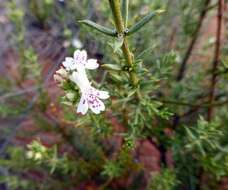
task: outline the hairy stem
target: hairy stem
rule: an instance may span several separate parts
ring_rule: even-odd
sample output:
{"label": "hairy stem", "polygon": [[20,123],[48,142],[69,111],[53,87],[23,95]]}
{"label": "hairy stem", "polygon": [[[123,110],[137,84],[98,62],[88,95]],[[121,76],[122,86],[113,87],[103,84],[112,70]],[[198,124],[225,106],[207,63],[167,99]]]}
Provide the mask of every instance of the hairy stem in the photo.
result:
{"label": "hairy stem", "polygon": [[126,63],[129,68],[129,73],[133,86],[137,86],[138,82],[138,78],[135,72],[134,71],[133,67],[134,65],[133,56],[129,48],[128,43],[126,36],[124,36],[124,32],[125,30],[123,18],[121,13],[121,9],[120,0],[109,0],[109,2],[113,15],[116,28],[119,35],[123,35],[124,41],[123,40],[122,50],[124,57],[126,61]]}
{"label": "hairy stem", "polygon": [[128,8],[129,4],[129,0],[122,0],[122,15],[124,19],[124,26],[127,27],[128,19],[128,10],[129,6]]}

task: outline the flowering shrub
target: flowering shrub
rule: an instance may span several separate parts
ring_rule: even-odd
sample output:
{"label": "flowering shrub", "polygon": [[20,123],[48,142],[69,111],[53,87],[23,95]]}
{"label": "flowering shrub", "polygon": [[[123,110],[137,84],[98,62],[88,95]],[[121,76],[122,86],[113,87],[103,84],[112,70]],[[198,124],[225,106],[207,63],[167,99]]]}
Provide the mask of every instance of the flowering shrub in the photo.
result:
{"label": "flowering shrub", "polygon": [[[227,182],[228,172],[227,109],[227,63],[228,57],[226,41],[227,34],[224,29],[227,25],[225,2],[205,0],[156,0],[152,1],[144,0],[123,0],[95,1],[87,0],[57,1],[51,0],[37,1],[9,0],[0,7],[0,37],[5,43],[0,44],[0,58],[3,62],[0,72],[0,121],[1,125],[0,146],[0,189],[83,190],[93,189],[108,190],[136,190],[140,189],[153,190],[224,189]],[[1,7],[8,14],[1,16]]]}

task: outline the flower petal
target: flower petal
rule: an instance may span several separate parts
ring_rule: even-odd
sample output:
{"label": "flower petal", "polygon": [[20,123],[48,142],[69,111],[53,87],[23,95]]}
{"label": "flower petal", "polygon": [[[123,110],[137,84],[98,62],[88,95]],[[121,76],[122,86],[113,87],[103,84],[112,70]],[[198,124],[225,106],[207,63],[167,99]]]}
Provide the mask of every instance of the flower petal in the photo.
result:
{"label": "flower petal", "polygon": [[89,103],[89,107],[95,114],[99,114],[100,112],[105,110],[105,106],[103,102],[97,98],[96,101],[92,102],[94,103]]}
{"label": "flower petal", "polygon": [[96,59],[88,59],[85,65],[85,68],[93,70],[93,69],[97,69],[99,66],[99,64],[98,64]]}
{"label": "flower petal", "polygon": [[87,112],[89,107],[87,102],[85,98],[82,96],[78,105],[77,109],[77,113],[82,113],[80,114],[85,115]]}
{"label": "flower petal", "polygon": [[111,96],[109,96],[109,92],[105,91],[101,91],[97,90],[98,96],[100,99],[107,99]]}
{"label": "flower petal", "polygon": [[85,72],[85,70],[80,71],[82,72],[76,71],[75,71],[70,75],[69,79],[73,82],[77,84],[77,86],[82,90],[80,91],[85,91],[86,88],[87,90],[90,86],[90,83]]}
{"label": "flower petal", "polygon": [[66,69],[66,70],[70,71],[68,70],[71,70],[75,69],[74,59],[70,57],[66,57],[66,58],[62,64]]}
{"label": "flower petal", "polygon": [[85,50],[79,51],[81,50],[76,50],[74,53],[74,60],[76,64],[83,64],[84,65],[86,63],[87,59],[87,52]]}

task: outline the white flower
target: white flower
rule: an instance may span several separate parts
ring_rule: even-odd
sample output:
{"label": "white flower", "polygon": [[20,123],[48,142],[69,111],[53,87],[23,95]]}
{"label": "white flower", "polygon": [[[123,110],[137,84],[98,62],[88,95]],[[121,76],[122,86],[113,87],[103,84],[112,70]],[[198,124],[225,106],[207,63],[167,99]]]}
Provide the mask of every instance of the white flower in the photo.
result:
{"label": "white flower", "polygon": [[73,71],[79,68],[90,69],[92,70],[98,68],[99,66],[96,59],[87,59],[87,52],[85,50],[79,51],[81,50],[76,50],[74,53],[74,57],[66,57],[65,61],[63,62],[63,66],[65,67],[67,71]]}
{"label": "white flower", "polygon": [[[87,113],[88,109],[90,109],[96,114],[98,114],[105,110],[105,106],[101,99],[108,99],[110,94],[106,91],[102,91],[98,90],[91,86],[91,85],[88,78],[86,73],[86,69],[95,69],[99,67],[99,64],[98,64],[96,59],[87,59],[87,53],[85,50],[79,51],[81,50],[76,50],[73,57],[66,57],[66,58],[63,63],[62,63],[65,68],[66,69],[61,69],[57,71],[56,72],[55,79],[60,80],[66,77],[72,81],[79,87],[81,94],[80,102],[79,103],[77,109],[77,113],[82,113],[80,114],[85,115]],[[67,96],[73,97],[72,93],[71,95],[67,94]]]}
{"label": "white flower", "polygon": [[80,70],[82,71],[76,71],[71,75],[70,79],[77,84],[80,89],[81,93],[81,96],[80,101],[77,108],[77,113],[82,113],[80,114],[84,115],[87,113],[88,109],[91,109],[95,114],[99,114],[101,112],[105,110],[105,106],[103,102],[99,99],[108,99],[109,97],[109,93],[106,91],[102,91],[98,90],[91,86],[85,72],[85,70]]}
{"label": "white flower", "polygon": [[82,68],[78,69],[79,70],[73,72],[70,76],[69,79],[75,83],[77,84],[77,85],[80,89],[82,91],[88,87],[89,85],[90,87],[90,83],[86,74],[85,69]]}
{"label": "white flower", "polygon": [[100,91],[90,86],[90,87],[83,92],[79,103],[77,109],[77,113],[81,113],[83,115],[87,114],[88,108],[92,110],[95,114],[99,114],[101,112],[105,110],[105,106],[103,102],[99,99],[105,99],[109,98],[109,96],[108,92],[104,91]]}

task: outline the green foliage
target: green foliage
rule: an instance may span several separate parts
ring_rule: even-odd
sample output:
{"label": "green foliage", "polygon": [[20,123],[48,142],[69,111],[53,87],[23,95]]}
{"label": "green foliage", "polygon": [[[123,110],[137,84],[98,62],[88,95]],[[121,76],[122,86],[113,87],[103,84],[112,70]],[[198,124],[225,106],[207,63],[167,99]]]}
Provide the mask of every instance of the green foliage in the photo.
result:
{"label": "green foliage", "polygon": [[[223,138],[225,138],[223,130],[221,125],[221,121],[217,119],[211,122],[206,121],[203,117],[200,117],[198,121],[196,126],[192,127],[185,127],[184,130],[185,135],[179,138],[179,143],[176,138],[174,141],[175,142],[174,149],[176,161],[180,163],[179,168],[183,164],[183,166],[179,170],[181,176],[182,174],[182,180],[184,180],[184,175],[189,177],[189,173],[195,175],[200,172],[199,168],[205,170],[208,176],[213,175],[218,181],[223,176],[227,176],[227,160],[228,152],[226,146],[224,147],[223,143]],[[189,179],[191,184],[194,188],[194,183],[196,186],[197,180],[193,176]],[[181,130],[179,134],[183,134]],[[192,165],[185,165],[189,163]],[[185,175],[184,169],[185,168],[186,173]],[[179,148],[182,146],[184,149]]]}
{"label": "green foliage", "polygon": [[134,162],[133,157],[129,154],[133,147],[133,143],[131,138],[130,137],[126,137],[125,139],[125,143],[124,143],[120,152],[118,155],[115,160],[107,160],[104,166],[102,173],[103,175],[107,175],[109,178],[110,179],[116,178],[125,175],[127,175],[129,171],[136,171],[141,167],[136,163]]}
{"label": "green foliage", "polygon": [[159,173],[152,173],[151,175],[151,179],[149,184],[147,188],[149,190],[173,190],[177,186],[178,182],[176,175],[174,171],[170,169],[164,169]]}
{"label": "green foliage", "polygon": [[8,16],[13,23],[17,24],[18,27],[20,23],[23,23],[24,14],[23,10],[22,10],[18,8],[17,9],[16,1],[12,1],[7,4],[7,5],[10,11],[9,10]]}
{"label": "green foliage", "polygon": [[[83,161],[76,162],[69,160],[66,155],[64,155],[60,157],[58,156],[57,147],[55,146],[48,148],[44,146],[39,142],[37,141],[33,141],[32,143],[28,145],[28,150],[26,153],[26,157],[38,166],[43,166],[48,168],[51,174],[52,174],[56,171],[58,171],[64,175],[71,173],[73,174],[71,175],[75,175],[79,172],[81,176],[85,176],[88,175],[86,169],[87,168],[83,168],[83,165],[87,166],[83,163]],[[79,170],[78,172],[79,167],[79,163],[80,165],[80,172]]]}
{"label": "green foliage", "polygon": [[8,167],[10,169],[15,169],[13,168],[19,169],[26,168],[26,165],[30,163],[26,162],[23,161],[26,159],[24,152],[24,150],[22,148],[18,147],[10,147],[7,151],[7,153],[11,156],[11,160],[2,159],[0,160],[1,166],[6,167]]}
{"label": "green foliage", "polygon": [[27,106],[27,101],[24,99],[18,100],[15,98],[11,98],[11,101],[7,101],[3,102],[0,103],[0,115],[2,118],[13,117],[21,115],[21,113],[22,113],[26,110]]}
{"label": "green foliage", "polygon": [[110,178],[114,178],[118,177],[122,175],[122,173],[123,167],[122,169],[118,162],[112,161],[106,161],[108,162],[104,165],[104,169],[102,173],[103,175],[107,175]]}
{"label": "green foliage", "polygon": [[55,0],[49,0],[39,1],[33,0],[29,2],[29,9],[30,9],[32,14],[37,18],[39,22],[43,24],[47,21],[51,14],[53,9],[54,1]]}
{"label": "green foliage", "polygon": [[41,65],[38,64],[38,59],[37,55],[34,50],[33,48],[29,47],[28,49],[24,50],[24,55],[21,70],[22,68],[23,76],[24,74],[26,78],[34,79],[35,78],[39,83],[42,80],[40,74],[41,76]]}
{"label": "green foliage", "polygon": [[28,190],[35,187],[34,186],[31,182],[30,182],[26,180],[23,180],[19,178],[16,176],[1,176],[0,179],[0,183],[6,183],[10,189],[15,190],[17,190],[19,188],[23,190]]}
{"label": "green foliage", "polygon": [[223,136],[223,134],[221,130],[220,129],[220,125],[218,121],[216,121],[209,123],[206,121],[201,117],[200,118],[196,127],[197,128],[188,129],[190,128],[185,127],[187,135],[186,144],[187,142],[186,149],[192,152],[197,152],[201,154],[201,155],[205,157],[206,156],[206,152],[210,152],[215,150],[219,148],[220,147],[219,142],[219,141]]}

